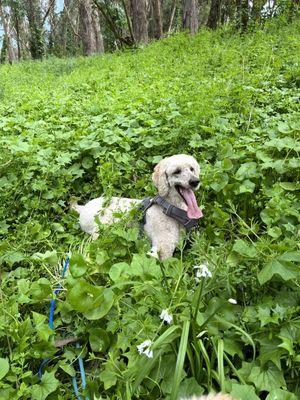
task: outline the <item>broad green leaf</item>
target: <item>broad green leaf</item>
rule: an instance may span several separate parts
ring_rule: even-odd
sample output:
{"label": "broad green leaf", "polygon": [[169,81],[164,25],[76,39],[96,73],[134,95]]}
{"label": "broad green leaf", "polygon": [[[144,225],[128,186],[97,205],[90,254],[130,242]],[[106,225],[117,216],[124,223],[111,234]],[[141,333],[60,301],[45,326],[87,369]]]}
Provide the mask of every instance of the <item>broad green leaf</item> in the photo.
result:
{"label": "broad green leaf", "polygon": [[197,395],[199,396],[203,394],[204,392],[204,388],[198,384],[198,383],[194,377],[190,377],[192,378],[187,378],[183,380],[180,384],[179,389],[179,398],[183,398],[187,396],[193,396]]}
{"label": "broad green leaf", "polygon": [[300,251],[292,251],[294,252],[289,252],[285,253],[278,257],[278,260],[283,261],[293,262],[300,263]]}
{"label": "broad green leaf", "polygon": [[4,254],[3,259],[7,264],[11,266],[24,260],[25,258],[24,254],[19,251],[9,251]]}
{"label": "broad green leaf", "polygon": [[244,384],[245,385],[241,384],[233,383],[232,385],[232,389],[230,393],[233,398],[243,400],[260,400],[260,398],[255,394],[255,390],[253,386],[248,385]]}
{"label": "broad green leaf", "polygon": [[107,349],[110,343],[110,339],[108,334],[104,329],[100,328],[91,328],[89,331],[89,340],[91,347],[91,349],[95,352],[105,352]]}
{"label": "broad green leaf", "polygon": [[251,243],[251,245],[241,239],[239,239],[234,243],[233,250],[239,254],[240,254],[245,257],[253,258],[256,257],[257,253],[257,251],[255,247]]}
{"label": "broad green leaf", "polygon": [[290,263],[283,261],[278,260],[280,259],[275,259],[268,263],[263,268],[258,274],[258,279],[261,285],[265,283],[271,279],[274,275],[278,275],[285,281],[291,280],[292,279],[296,279],[300,274],[299,268]]}
{"label": "broad green leaf", "polygon": [[269,391],[275,388],[279,388],[286,387],[286,385],[282,371],[278,369],[275,365],[269,363],[268,367],[261,368],[257,366],[253,367],[250,374],[249,379],[250,382],[254,383],[257,389],[262,390]]}
{"label": "broad green leaf", "polygon": [[37,280],[38,281],[32,283],[30,289],[29,293],[34,300],[41,300],[46,299],[50,297],[52,293],[52,290],[51,285],[48,279],[44,278],[41,278]]}
{"label": "broad green leaf", "polygon": [[111,289],[107,288],[103,290],[103,293],[101,299],[101,303],[98,307],[86,312],[84,312],[84,315],[87,319],[92,320],[98,320],[104,317],[110,310],[113,305],[115,297],[114,298],[114,293]]}
{"label": "broad green leaf", "polygon": [[278,369],[282,368],[281,367],[281,360],[280,362],[281,357],[285,352],[285,350],[279,348],[278,345],[280,344],[280,340],[276,338],[271,339],[268,337],[263,337],[263,338],[259,340],[260,345],[260,349],[258,358],[261,362],[262,368],[263,366],[271,361],[275,364]]}
{"label": "broad green leaf", "polygon": [[235,178],[238,180],[243,180],[251,178],[256,178],[260,176],[261,175],[257,170],[257,164],[254,162],[250,162],[242,164],[235,174]]}
{"label": "broad green leaf", "polygon": [[0,380],[2,380],[8,372],[10,367],[9,364],[8,360],[5,358],[0,358]]}
{"label": "broad green leaf", "polygon": [[266,398],[266,400],[299,400],[299,398],[294,394],[290,392],[284,391],[286,390],[276,389],[272,389]]}
{"label": "broad green leaf", "polygon": [[129,271],[130,267],[129,264],[128,264],[124,262],[120,262],[113,265],[112,266],[110,269],[109,274],[110,278],[115,282],[117,282],[120,278],[120,280],[124,280],[129,277]]}
{"label": "broad green leaf", "polygon": [[67,296],[67,300],[74,310],[79,312],[86,313],[89,311],[94,310],[100,306],[103,301],[103,296],[104,288],[100,286],[96,286],[92,285],[81,279],[75,282],[74,286],[69,290]]}
{"label": "broad green leaf", "polygon": [[46,371],[43,375],[40,383],[32,386],[31,390],[32,400],[45,400],[49,394],[53,392],[58,388],[59,382],[55,377],[55,372],[48,372]]}
{"label": "broad green leaf", "polygon": [[32,255],[32,259],[35,260],[40,261],[44,261],[48,264],[55,266],[57,266],[58,262],[58,258],[57,253],[54,249],[53,251],[47,251],[44,253],[35,253]]}
{"label": "broad green leaf", "polygon": [[281,236],[282,232],[282,230],[278,227],[272,227],[267,230],[268,235],[274,238],[277,238]]}
{"label": "broad green leaf", "polygon": [[245,179],[241,184],[238,184],[238,188],[236,192],[237,193],[241,194],[244,193],[253,193],[255,189],[255,183],[249,180],[249,179]]}
{"label": "broad green leaf", "polygon": [[71,258],[70,261],[70,268],[69,266],[70,272],[74,278],[77,278],[83,276],[86,272],[88,268],[88,265],[82,254],[78,253],[74,253]]}
{"label": "broad green leaf", "polygon": [[294,182],[280,182],[279,185],[284,189],[288,191],[293,191],[300,190],[300,183]]}
{"label": "broad green leaf", "polygon": [[225,188],[225,187],[228,183],[229,179],[228,175],[223,173],[217,173],[219,174],[215,175],[213,180],[211,184],[210,182],[210,187],[216,192],[220,192],[221,190]]}

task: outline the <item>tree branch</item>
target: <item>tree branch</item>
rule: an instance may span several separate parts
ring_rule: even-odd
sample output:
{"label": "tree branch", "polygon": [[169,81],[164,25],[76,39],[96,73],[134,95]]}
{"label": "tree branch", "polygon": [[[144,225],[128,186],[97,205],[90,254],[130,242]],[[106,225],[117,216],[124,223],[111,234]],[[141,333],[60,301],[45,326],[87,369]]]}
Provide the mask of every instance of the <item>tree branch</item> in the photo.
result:
{"label": "tree branch", "polygon": [[122,2],[125,13],[128,26],[132,43],[135,43],[135,41],[133,33],[132,25],[129,15],[126,5],[125,0],[121,0]]}
{"label": "tree branch", "polygon": [[81,37],[77,31],[76,33],[76,30],[73,24],[71,17],[69,13],[68,7],[66,5],[64,1],[64,9],[66,12],[67,17],[69,21],[69,22],[74,34],[78,37],[81,38]]}
{"label": "tree branch", "polygon": [[106,21],[109,27],[113,33],[116,39],[117,39],[122,43],[129,45],[132,44],[127,39],[122,37],[118,32],[115,27],[115,26],[108,13],[104,8],[97,0],[93,0],[94,3],[101,13]]}
{"label": "tree branch", "polygon": [[43,18],[42,22],[42,26],[43,26],[51,10],[55,4],[55,1],[57,0],[50,0],[48,9],[47,10]]}

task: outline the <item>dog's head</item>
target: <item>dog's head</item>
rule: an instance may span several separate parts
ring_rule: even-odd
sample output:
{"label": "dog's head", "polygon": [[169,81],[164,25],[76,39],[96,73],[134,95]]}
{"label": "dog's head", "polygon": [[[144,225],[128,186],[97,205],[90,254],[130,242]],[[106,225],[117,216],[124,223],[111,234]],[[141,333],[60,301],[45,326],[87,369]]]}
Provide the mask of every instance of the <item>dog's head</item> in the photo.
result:
{"label": "dog's head", "polygon": [[187,207],[187,213],[190,218],[201,218],[202,213],[198,206],[195,198],[194,191],[198,189],[200,184],[199,176],[200,172],[200,168],[198,163],[192,156],[181,154],[168,157],[162,160],[156,165],[152,177],[154,184],[157,188],[159,194],[163,197],[173,197],[178,194],[183,200]]}

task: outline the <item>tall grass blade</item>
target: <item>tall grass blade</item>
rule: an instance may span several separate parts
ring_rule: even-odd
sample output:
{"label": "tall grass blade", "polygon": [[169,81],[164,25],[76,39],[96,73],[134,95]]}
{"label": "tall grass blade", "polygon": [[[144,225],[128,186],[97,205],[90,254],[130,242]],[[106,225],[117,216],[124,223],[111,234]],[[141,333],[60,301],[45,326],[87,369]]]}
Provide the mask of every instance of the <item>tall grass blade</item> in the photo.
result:
{"label": "tall grass blade", "polygon": [[173,385],[170,398],[174,400],[176,400],[178,397],[179,388],[182,376],[183,365],[187,350],[187,346],[189,334],[190,324],[190,320],[185,320],[183,326],[182,333],[180,343],[176,364],[174,377],[173,381]]}

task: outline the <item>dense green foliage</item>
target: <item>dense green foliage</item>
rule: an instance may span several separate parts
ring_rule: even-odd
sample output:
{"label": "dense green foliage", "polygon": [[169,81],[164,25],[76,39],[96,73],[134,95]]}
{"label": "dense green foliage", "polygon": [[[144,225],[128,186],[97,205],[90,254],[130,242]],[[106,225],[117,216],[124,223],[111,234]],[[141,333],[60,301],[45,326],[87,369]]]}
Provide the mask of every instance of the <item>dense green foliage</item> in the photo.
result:
{"label": "dense green foliage", "polygon": [[[183,34],[152,44],[142,50],[99,57],[24,63],[0,67],[0,188],[1,192],[0,213],[1,308],[0,317],[0,399],[72,399],[71,378],[75,372],[79,351],[84,357],[87,370],[88,392],[91,399],[174,399],[178,396],[221,389],[243,399],[294,400],[300,396],[300,312],[299,197],[299,102],[299,22],[279,27],[273,22],[266,30],[237,37],[221,30],[214,33],[203,31],[193,38]],[[138,230],[125,221],[110,228],[102,228],[99,239],[91,243],[80,230],[76,215],[69,210],[69,202],[75,198],[82,202],[103,194],[142,198],[155,192],[150,178],[153,167],[162,157],[178,153],[193,154],[202,166],[202,184],[198,197],[204,213],[199,233],[194,235],[191,249],[178,251],[172,259],[161,263],[145,254],[150,249],[145,240],[138,237]],[[46,323],[52,291],[59,281],[62,285],[55,317],[55,336]],[[81,350],[69,344],[58,356],[53,341],[70,336],[80,338]],[[61,261],[72,251],[70,272],[64,282],[60,279]],[[138,354],[137,347],[145,340],[153,341],[153,358]],[[207,263],[213,277],[195,279],[195,265]],[[55,357],[40,382],[36,374],[43,357]],[[160,312],[165,309],[173,315],[173,322],[169,325],[160,321]],[[237,304],[228,303],[229,298],[236,298]]]}

